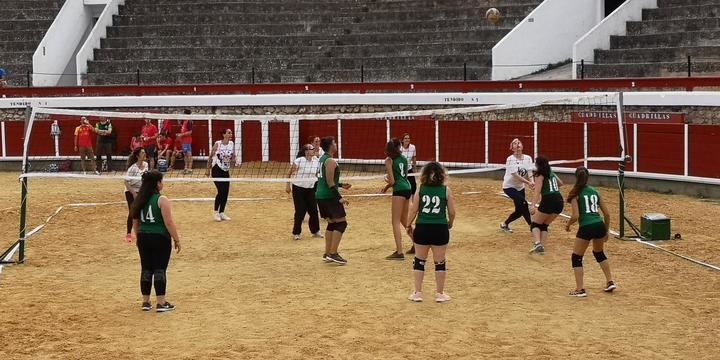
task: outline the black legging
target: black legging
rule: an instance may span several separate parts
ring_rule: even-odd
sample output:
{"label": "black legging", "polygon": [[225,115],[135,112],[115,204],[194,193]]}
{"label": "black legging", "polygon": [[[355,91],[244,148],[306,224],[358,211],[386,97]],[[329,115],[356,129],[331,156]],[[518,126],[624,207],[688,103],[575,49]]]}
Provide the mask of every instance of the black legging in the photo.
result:
{"label": "black legging", "polygon": [[411,186],[411,193],[414,195],[416,191],[417,188],[416,183],[416,177],[414,176],[409,176],[407,178]]}
{"label": "black legging", "polygon": [[317,202],[315,198],[315,192],[314,188],[303,188],[292,184],[292,189],[293,201],[295,210],[294,217],[293,235],[299,235],[301,232],[301,226],[306,213],[309,214],[309,228],[311,233],[316,233],[320,230]]}
{"label": "black legging", "polygon": [[[217,189],[217,194],[215,200],[214,210],[223,213],[228,200],[230,182],[218,182],[214,182]],[[230,178],[229,172],[221,169],[216,164],[212,168],[212,178]]]}
{"label": "black legging", "polygon": [[506,225],[508,225],[512,222],[521,217],[523,217],[529,226],[531,223],[531,219],[528,204],[525,197],[525,190],[518,190],[514,188],[507,188],[503,189],[504,193],[510,197],[513,201],[515,206],[515,211],[511,214],[509,216],[505,222]]}
{"label": "black legging", "polygon": [[166,292],[167,279],[166,274],[172,248],[170,236],[167,234],[144,233],[140,232],[137,239],[137,246],[139,251],[141,263],[141,274],[140,285],[142,295],[149,296],[154,282],[156,296],[164,296]]}
{"label": "black legging", "polygon": [[128,206],[127,227],[127,234],[131,234],[133,224],[133,220],[131,214],[131,209],[134,198],[131,192],[127,191],[125,191],[125,196]]}

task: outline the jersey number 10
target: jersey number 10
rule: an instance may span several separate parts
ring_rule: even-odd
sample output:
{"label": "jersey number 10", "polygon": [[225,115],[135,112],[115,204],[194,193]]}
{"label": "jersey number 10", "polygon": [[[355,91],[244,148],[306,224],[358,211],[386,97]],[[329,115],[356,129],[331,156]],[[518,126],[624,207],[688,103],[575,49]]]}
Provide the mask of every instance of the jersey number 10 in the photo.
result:
{"label": "jersey number 10", "polygon": [[426,214],[432,213],[433,214],[440,214],[440,197],[436,196],[431,197],[427,195],[423,195],[422,199],[423,203],[423,207],[421,211]]}
{"label": "jersey number 10", "polygon": [[549,190],[552,192],[557,192],[559,191],[559,187],[557,183],[557,179],[556,177],[552,177],[548,182],[549,186]]}
{"label": "jersey number 10", "polygon": [[584,195],[585,205],[585,209],[586,209],[585,213],[598,213],[598,197],[597,195],[593,195],[589,196],[588,195]]}

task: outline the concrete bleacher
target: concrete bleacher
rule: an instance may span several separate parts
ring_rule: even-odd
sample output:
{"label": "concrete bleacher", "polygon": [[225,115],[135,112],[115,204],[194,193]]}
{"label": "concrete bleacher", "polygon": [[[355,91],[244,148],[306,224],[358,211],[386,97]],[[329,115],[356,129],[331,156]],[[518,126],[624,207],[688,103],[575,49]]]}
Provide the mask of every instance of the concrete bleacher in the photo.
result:
{"label": "concrete bleacher", "polygon": [[[91,84],[135,84],[139,77],[142,84],[183,83],[250,83],[254,77],[255,82],[325,82],[360,81],[362,67],[365,81],[440,80],[463,80],[465,65],[468,79],[489,79],[491,68],[491,47],[539,4],[542,0],[308,0],[264,1],[224,0],[212,1],[190,0],[127,0],[95,55],[95,60],[88,63],[89,70],[84,82]],[[485,20],[485,11],[490,7],[498,7],[504,16],[499,24],[493,25]]]}
{"label": "concrete bleacher", "polygon": [[687,76],[689,55],[692,75],[720,75],[720,0],[658,0],[658,9],[644,9],[642,21],[632,21],[627,23],[627,36],[611,36],[611,45],[609,50],[595,50],[594,64],[585,64],[585,78]]}
{"label": "concrete bleacher", "polygon": [[53,21],[63,4],[65,0],[0,0],[0,6],[2,10],[0,16],[0,67],[5,69],[7,73],[6,78],[9,86],[27,86],[27,72],[32,70],[32,56],[41,40]]}

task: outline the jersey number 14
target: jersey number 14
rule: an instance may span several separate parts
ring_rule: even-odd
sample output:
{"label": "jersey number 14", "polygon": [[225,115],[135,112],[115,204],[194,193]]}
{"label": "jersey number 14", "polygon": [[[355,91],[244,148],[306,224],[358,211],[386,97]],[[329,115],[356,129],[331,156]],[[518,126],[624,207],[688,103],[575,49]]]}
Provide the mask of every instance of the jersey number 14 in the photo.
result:
{"label": "jersey number 14", "polygon": [[143,213],[145,212],[141,210],[140,217],[141,222],[146,223],[155,223],[155,218],[152,211],[152,207],[148,207],[147,212],[148,213]]}

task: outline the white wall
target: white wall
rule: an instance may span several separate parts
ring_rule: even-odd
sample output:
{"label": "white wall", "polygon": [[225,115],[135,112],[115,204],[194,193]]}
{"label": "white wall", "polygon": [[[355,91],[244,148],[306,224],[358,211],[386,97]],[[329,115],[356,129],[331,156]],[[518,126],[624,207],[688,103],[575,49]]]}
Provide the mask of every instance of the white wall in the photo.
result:
{"label": "white wall", "polygon": [[602,11],[603,7],[598,5],[601,0],[545,0],[519,24],[499,42],[492,48],[492,80],[506,80],[530,74],[543,68],[550,64],[566,60],[572,57],[573,43],[602,19]]}
{"label": "white wall", "polygon": [[[577,65],[583,60],[591,65],[594,61],[594,49],[610,49],[610,35],[626,35],[626,21],[638,21],[642,19],[642,9],[647,8],[657,8],[657,0],[628,0],[607,17],[591,29],[574,43],[573,48],[573,62]],[[574,79],[578,78],[577,71],[574,68],[572,74]]]}
{"label": "white wall", "polygon": [[87,38],[75,57],[75,63],[76,85],[83,86],[83,78],[87,71],[88,67],[87,62],[94,59],[94,49],[100,48],[101,43],[101,39],[106,38],[107,33],[106,28],[112,25],[113,16],[119,14],[119,5],[124,5],[125,0],[87,0],[96,2],[101,1],[107,1],[107,3]]}
{"label": "white wall", "polygon": [[69,63],[73,58],[74,53],[92,21],[92,13],[86,8],[83,0],[67,0],[61,9],[33,55],[33,86],[53,86],[57,84]]}

